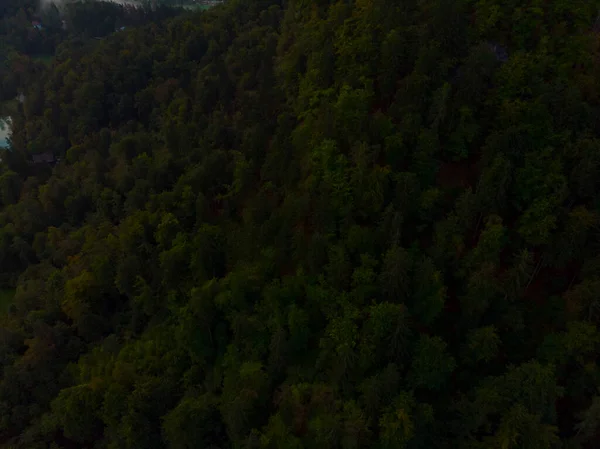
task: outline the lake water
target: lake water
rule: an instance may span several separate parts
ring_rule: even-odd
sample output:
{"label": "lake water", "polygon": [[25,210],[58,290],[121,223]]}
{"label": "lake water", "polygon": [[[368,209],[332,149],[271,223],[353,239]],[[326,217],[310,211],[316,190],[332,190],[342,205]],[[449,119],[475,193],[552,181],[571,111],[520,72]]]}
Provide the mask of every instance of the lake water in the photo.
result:
{"label": "lake water", "polygon": [[8,148],[9,144],[7,139],[8,139],[10,132],[10,119],[11,118],[8,117],[4,118],[0,118],[0,148]]}

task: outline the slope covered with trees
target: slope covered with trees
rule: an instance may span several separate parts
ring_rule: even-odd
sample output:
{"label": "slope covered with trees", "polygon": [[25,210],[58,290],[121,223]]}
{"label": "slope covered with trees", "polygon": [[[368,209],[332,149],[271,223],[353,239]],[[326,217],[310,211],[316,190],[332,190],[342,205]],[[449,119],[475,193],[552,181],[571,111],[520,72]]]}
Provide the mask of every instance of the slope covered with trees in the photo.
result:
{"label": "slope covered with trees", "polygon": [[[309,1],[233,0],[207,13],[187,15],[119,33],[94,44],[65,46],[29,90],[13,121],[12,151],[4,152],[0,183],[0,282],[17,290],[12,305],[0,318],[0,441],[8,448],[190,448],[573,449],[597,447],[600,435],[600,251],[600,135],[600,37],[596,31],[599,1],[399,0]],[[61,159],[56,165],[33,163],[33,155],[50,152]]]}
{"label": "slope covered with trees", "polygon": [[128,26],[137,26],[166,19],[176,16],[181,10],[163,4],[152,6],[146,3],[123,5],[111,1],[79,0],[56,2],[59,6],[49,1],[35,0],[2,0],[0,7],[0,114],[11,113],[14,107],[7,107],[6,103],[12,100],[28,86],[37,82],[39,73],[57,52],[65,51],[74,45],[79,46],[92,38],[101,39]]}

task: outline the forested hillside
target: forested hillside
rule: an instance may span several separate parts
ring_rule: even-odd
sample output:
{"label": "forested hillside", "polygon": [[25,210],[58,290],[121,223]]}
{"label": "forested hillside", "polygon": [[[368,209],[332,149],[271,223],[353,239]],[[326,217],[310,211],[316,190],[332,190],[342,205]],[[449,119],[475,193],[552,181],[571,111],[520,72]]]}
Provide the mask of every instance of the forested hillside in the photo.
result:
{"label": "forested hillside", "polygon": [[67,51],[74,46],[79,46],[93,38],[101,39],[128,26],[137,26],[173,17],[182,11],[163,4],[152,6],[143,2],[138,5],[123,5],[110,1],[80,0],[57,1],[58,6],[50,0],[0,0],[0,114],[15,109],[4,104],[14,99],[18,92],[23,93],[24,87],[37,82],[39,73],[57,52]]}
{"label": "forested hillside", "polygon": [[4,448],[185,449],[205,448],[284,449],[588,449],[600,445],[600,135],[600,1],[580,0],[233,0],[206,13],[189,14],[116,33],[105,39],[62,46],[49,66],[40,70],[13,118],[12,150],[3,152],[0,179],[0,286],[10,294],[0,316],[0,443]]}

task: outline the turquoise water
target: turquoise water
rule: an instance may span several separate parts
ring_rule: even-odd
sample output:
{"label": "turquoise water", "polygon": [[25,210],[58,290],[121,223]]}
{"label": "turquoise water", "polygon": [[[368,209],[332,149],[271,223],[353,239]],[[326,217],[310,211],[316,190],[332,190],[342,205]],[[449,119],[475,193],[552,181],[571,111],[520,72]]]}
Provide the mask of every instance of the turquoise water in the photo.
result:
{"label": "turquoise water", "polygon": [[8,148],[9,144],[7,139],[8,139],[10,132],[10,118],[0,118],[0,148]]}

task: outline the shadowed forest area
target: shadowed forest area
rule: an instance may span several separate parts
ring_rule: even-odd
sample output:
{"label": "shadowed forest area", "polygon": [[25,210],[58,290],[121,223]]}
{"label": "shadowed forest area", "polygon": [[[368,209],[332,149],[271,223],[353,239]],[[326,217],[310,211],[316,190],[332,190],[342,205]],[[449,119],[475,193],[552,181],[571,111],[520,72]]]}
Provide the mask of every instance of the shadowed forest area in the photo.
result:
{"label": "shadowed forest area", "polygon": [[4,11],[0,41],[15,49],[0,71],[2,101],[24,94],[12,112],[11,149],[1,152],[0,181],[0,448],[191,449],[590,449],[600,446],[600,137],[600,0],[231,0],[206,12],[157,15],[100,39],[82,33],[58,38],[51,61],[31,63],[27,35],[19,42],[7,27],[20,11]]}

